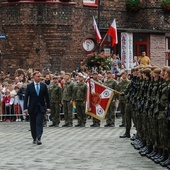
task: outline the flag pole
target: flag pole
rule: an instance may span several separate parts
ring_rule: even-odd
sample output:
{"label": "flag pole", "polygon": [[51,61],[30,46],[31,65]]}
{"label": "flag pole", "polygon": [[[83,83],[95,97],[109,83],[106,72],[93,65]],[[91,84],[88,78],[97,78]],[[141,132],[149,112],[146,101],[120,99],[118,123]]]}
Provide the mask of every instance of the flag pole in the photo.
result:
{"label": "flag pole", "polygon": [[107,32],[102,40],[101,44],[100,42],[100,47],[101,47],[105,39],[106,39],[107,34]]}
{"label": "flag pole", "polygon": [[[98,27],[100,33],[100,0],[98,0]],[[98,46],[98,53],[100,53],[100,43]]]}

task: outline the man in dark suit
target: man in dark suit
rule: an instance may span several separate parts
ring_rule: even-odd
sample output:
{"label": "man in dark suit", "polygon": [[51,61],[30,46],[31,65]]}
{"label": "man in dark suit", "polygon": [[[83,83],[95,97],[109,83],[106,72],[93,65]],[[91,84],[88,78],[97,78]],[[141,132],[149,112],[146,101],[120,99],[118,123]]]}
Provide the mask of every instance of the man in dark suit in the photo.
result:
{"label": "man in dark suit", "polygon": [[44,115],[46,112],[50,112],[50,103],[48,91],[46,84],[40,82],[40,76],[41,76],[40,72],[36,71],[33,74],[34,82],[31,83],[27,85],[27,87],[24,100],[24,111],[25,113],[30,115],[30,123],[31,133],[33,140],[33,144],[42,145],[41,138],[43,131],[43,119]]}

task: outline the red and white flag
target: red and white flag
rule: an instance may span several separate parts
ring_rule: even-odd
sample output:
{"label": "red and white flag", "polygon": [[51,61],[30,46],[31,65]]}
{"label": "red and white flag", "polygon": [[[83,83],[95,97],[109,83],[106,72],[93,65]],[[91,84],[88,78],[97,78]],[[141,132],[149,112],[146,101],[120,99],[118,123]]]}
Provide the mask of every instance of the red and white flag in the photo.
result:
{"label": "red and white flag", "polygon": [[118,42],[117,33],[116,20],[114,19],[107,33],[107,34],[111,36],[112,40],[112,46],[115,46]]}
{"label": "red and white flag", "polygon": [[111,101],[114,95],[114,90],[101,84],[97,82],[92,79],[88,79],[87,82],[87,90],[86,107],[86,114],[91,115],[91,116],[97,118],[95,119],[101,120],[105,119],[105,117]]}
{"label": "red and white flag", "polygon": [[96,38],[97,42],[100,43],[102,38],[101,39],[101,35],[98,28],[95,20],[93,16],[93,25]]}

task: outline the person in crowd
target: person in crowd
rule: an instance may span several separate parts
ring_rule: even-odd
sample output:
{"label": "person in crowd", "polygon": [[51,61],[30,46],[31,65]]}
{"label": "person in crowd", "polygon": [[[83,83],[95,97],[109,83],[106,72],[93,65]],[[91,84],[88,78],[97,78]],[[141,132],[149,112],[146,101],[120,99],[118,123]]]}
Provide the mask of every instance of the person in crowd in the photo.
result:
{"label": "person in crowd", "polygon": [[23,121],[26,121],[26,116],[24,112],[24,99],[26,91],[26,88],[27,84],[25,83],[23,83],[21,87],[17,93],[17,94],[19,97],[19,101],[22,113],[23,117]]}
{"label": "person in crowd", "polygon": [[132,64],[132,68],[133,68],[139,65],[138,61],[138,57],[136,56],[134,56],[133,63]]}
{"label": "person in crowd", "polygon": [[0,118],[0,122],[2,122],[3,119],[2,114],[2,102],[3,98],[2,93],[2,85],[0,83],[0,116],[1,114]]}
{"label": "person in crowd", "polygon": [[[13,104],[11,100],[12,99],[10,93],[9,89],[7,89],[5,93],[5,95],[3,99],[4,109],[4,114],[6,115],[10,114],[8,115],[11,115],[12,108],[12,104]],[[9,116],[7,116],[4,118],[6,122],[10,122],[10,120],[11,116],[7,117]]]}
{"label": "person in crowd", "polygon": [[145,55],[147,54],[145,53],[147,52],[143,51],[141,56],[138,58],[138,62],[140,65],[144,65],[144,66],[152,64],[151,63],[151,61],[149,57]]}
{"label": "person in crowd", "polygon": [[19,97],[17,94],[19,90],[19,88],[20,87],[16,86],[14,88],[15,91],[14,96],[14,113],[16,116],[16,122],[20,122],[21,120],[21,115],[20,117],[21,111],[21,109]]}
{"label": "person in crowd", "polygon": [[50,74],[47,74],[45,77],[45,84],[48,86],[50,86],[51,77]]}

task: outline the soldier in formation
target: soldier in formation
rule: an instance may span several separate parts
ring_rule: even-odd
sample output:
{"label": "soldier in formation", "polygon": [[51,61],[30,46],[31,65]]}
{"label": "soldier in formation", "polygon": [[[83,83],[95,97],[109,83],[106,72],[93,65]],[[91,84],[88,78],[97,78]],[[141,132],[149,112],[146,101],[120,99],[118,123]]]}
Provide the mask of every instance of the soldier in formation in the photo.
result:
{"label": "soldier in formation", "polygon": [[130,143],[133,145],[135,149],[139,150],[140,156],[146,156],[154,161],[154,162],[170,169],[170,137],[169,139],[170,131],[170,113],[169,115],[170,109],[169,103],[170,83],[170,67],[166,67],[160,68],[152,66],[138,66],[132,70],[131,82],[122,94],[126,98],[125,113],[126,117],[130,117],[125,119],[126,133],[119,137],[124,138],[130,137],[130,133],[129,128],[131,127],[131,123],[132,119],[136,128],[137,132],[130,140],[134,140]]}

